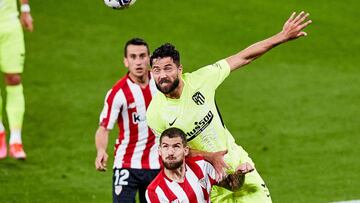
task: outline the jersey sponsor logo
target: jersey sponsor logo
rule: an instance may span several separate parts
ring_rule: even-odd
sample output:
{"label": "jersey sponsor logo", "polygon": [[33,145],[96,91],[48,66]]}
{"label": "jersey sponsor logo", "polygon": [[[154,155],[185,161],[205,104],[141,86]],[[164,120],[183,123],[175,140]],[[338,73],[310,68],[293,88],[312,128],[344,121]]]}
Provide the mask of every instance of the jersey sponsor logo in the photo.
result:
{"label": "jersey sponsor logo", "polygon": [[189,141],[193,139],[197,136],[203,131],[204,131],[206,127],[210,124],[214,116],[212,112],[210,111],[209,111],[204,118],[199,121],[200,122],[194,122],[195,126],[191,131],[186,133],[187,137],[187,141]]}
{"label": "jersey sponsor logo", "polygon": [[192,97],[193,101],[198,105],[203,105],[205,102],[205,98],[199,91],[195,93]]}
{"label": "jersey sponsor logo", "polygon": [[135,124],[137,124],[142,121],[145,121],[145,117],[140,115],[136,112],[133,112],[132,115],[132,122]]}

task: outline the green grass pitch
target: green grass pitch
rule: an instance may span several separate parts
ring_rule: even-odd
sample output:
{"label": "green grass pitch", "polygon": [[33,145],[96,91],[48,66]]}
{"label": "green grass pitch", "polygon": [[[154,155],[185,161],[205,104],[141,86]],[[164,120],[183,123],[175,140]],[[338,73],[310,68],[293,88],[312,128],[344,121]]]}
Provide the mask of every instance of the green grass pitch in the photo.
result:
{"label": "green grass pitch", "polygon": [[[95,151],[94,136],[105,93],[126,71],[122,64],[124,42],[134,36],[145,38],[153,49],[165,42],[174,43],[180,51],[185,71],[191,71],[237,52],[254,42],[277,33],[291,12],[304,10],[310,12],[313,23],[307,30],[307,37],[276,48],[255,62],[232,74],[217,90],[217,102],[227,126],[240,144],[247,150],[270,189],[273,202],[327,202],[343,200],[360,199],[360,71],[359,67],[360,47],[358,12],[360,5],[357,0],[332,1],[319,0],[315,1],[256,0],[252,1],[236,0],[221,1],[209,0],[182,1],[174,0],[138,0],[132,8],[121,11],[112,10],[104,6],[102,0],[92,1],[78,0],[74,1],[30,0],[36,31],[25,35],[27,43],[27,60],[23,80],[26,98],[26,112],[23,139],[28,158],[25,162],[8,159],[0,161],[0,203],[55,202],[111,202],[111,170],[105,173],[96,172],[94,168]],[[116,130],[111,134],[108,152],[111,157],[116,134]]]}

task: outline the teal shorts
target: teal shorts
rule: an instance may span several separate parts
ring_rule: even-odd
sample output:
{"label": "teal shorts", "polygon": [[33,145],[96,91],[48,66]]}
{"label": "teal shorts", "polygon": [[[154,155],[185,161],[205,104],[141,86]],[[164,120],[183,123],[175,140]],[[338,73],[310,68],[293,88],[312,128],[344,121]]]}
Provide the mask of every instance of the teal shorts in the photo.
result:
{"label": "teal shorts", "polygon": [[20,22],[18,21],[14,21],[10,24],[0,26],[0,70],[4,73],[22,73],[24,68],[25,52],[25,48],[23,31]]}

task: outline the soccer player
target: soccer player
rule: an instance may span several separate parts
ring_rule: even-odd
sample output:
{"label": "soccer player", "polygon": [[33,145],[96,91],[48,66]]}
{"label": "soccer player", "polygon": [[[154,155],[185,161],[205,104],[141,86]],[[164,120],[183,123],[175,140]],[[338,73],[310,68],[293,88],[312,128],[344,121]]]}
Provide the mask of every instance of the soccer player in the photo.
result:
{"label": "soccer player", "polygon": [[186,136],[184,132],[177,128],[169,128],[162,133],[160,137],[159,153],[164,167],[159,174],[148,187],[146,193],[146,198],[149,203],[170,202],[189,202],[193,203],[198,202],[210,202],[209,194],[211,190],[212,185],[216,184],[215,177],[215,170],[211,164],[199,156],[195,157],[185,157],[188,155],[189,149],[187,145]]}
{"label": "soccer player", "polygon": [[[31,32],[33,31],[32,17],[30,13],[30,7],[27,0],[21,0],[20,12],[20,20],[19,20],[16,0],[0,0],[0,68],[4,75],[5,81],[6,103],[6,109],[10,132],[10,138],[9,142],[10,146],[9,153],[10,157],[17,159],[25,159],[26,157],[22,144],[21,133],[25,108],[25,102],[23,92],[23,88],[21,80],[21,74],[24,68],[25,48],[22,26],[27,30]],[[1,96],[0,99],[0,159],[7,157],[7,150],[5,130],[1,117],[2,113],[1,112]]]}
{"label": "soccer player", "polygon": [[[188,73],[182,74],[183,68],[180,62],[180,57],[178,52],[173,45],[167,43],[156,49],[150,59],[150,63],[157,88],[160,92],[153,99],[148,109],[147,114],[148,124],[158,136],[161,132],[170,127],[176,127],[182,129],[186,134],[188,143],[190,147],[190,156],[200,154],[214,166],[219,177],[223,176],[224,172],[232,174],[242,169],[241,164],[248,162],[255,168],[254,164],[244,149],[240,146],[236,144],[234,139],[225,126],[223,122],[215,102],[215,90],[231,72],[248,64],[277,45],[299,38],[307,34],[302,30],[312,22],[310,20],[306,20],[309,14],[302,12],[299,14],[293,13],[284,25],[282,31],[269,38],[254,44],[234,55],[230,56],[211,65],[203,67],[192,73]],[[271,202],[269,191],[261,177],[256,170],[245,175],[245,181],[243,186],[234,192],[223,188],[214,186],[211,195],[211,202]]]}
{"label": "soccer player", "polygon": [[153,96],[157,91],[154,81],[149,71],[149,50],[148,45],[143,39],[135,38],[127,42],[124,49],[124,64],[128,69],[128,73],[115,84],[108,92],[105,99],[105,103],[100,118],[100,125],[96,133],[95,138],[97,153],[95,164],[96,169],[100,171],[105,171],[108,157],[106,150],[108,143],[109,132],[116,122],[119,128],[119,135],[115,145],[115,156],[113,168],[113,202],[135,202],[135,195],[138,190],[141,203],[146,202],[145,195],[145,191],[147,186],[155,177],[158,173],[160,168],[160,160],[157,152],[158,144],[155,140],[155,136],[148,126],[146,120],[146,110]]}
{"label": "soccer player", "polygon": [[[214,168],[209,162],[205,161],[203,157],[199,156],[193,157],[187,157],[190,148],[187,145],[186,134],[180,129],[174,127],[166,129],[161,135],[160,140],[159,153],[164,167],[153,181],[148,187],[146,194],[147,202],[189,202],[193,203],[198,202],[210,202],[209,196],[212,185],[219,185],[230,189],[230,182],[225,179],[225,180],[219,183],[215,179],[216,173]],[[242,170],[241,175],[251,172],[254,169],[250,166],[243,165],[244,169]],[[237,178],[234,176],[228,176],[228,178]]]}

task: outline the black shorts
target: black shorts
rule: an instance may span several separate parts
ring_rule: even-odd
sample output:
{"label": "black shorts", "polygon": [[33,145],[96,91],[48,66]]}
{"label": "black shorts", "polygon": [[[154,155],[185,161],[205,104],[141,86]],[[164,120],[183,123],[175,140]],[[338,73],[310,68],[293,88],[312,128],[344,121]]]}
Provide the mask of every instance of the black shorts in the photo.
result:
{"label": "black shorts", "polygon": [[145,192],[148,186],[151,182],[157,175],[161,169],[133,169],[123,168],[117,169],[116,167],[113,171],[113,185],[112,189],[113,193],[113,203],[135,203],[136,192],[139,191],[139,195],[140,203],[146,203]]}

